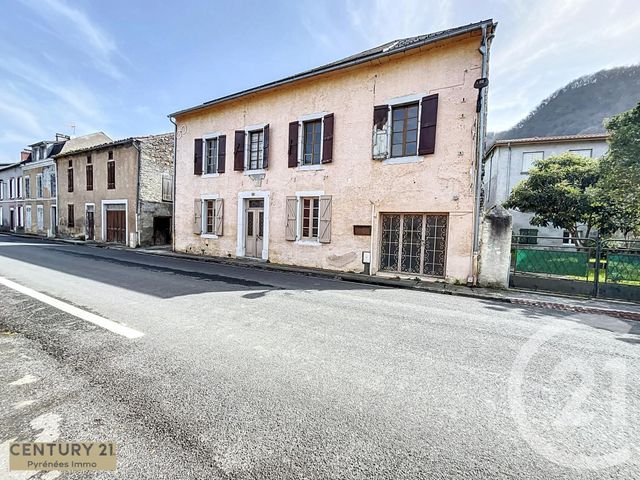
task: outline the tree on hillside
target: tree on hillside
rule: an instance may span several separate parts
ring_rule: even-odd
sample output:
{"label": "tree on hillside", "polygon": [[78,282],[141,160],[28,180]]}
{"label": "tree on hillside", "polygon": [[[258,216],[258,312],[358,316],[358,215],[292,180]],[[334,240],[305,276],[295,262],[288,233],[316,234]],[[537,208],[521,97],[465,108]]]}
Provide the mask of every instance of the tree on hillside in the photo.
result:
{"label": "tree on hillside", "polygon": [[606,123],[606,127],[611,136],[609,152],[603,158],[601,162],[601,176],[595,192],[602,206],[610,211],[611,216],[609,221],[615,224],[622,233],[626,236],[631,233],[640,234],[640,102],[636,107],[614,117]]}
{"label": "tree on hillside", "polygon": [[600,177],[599,160],[568,152],[537,161],[529,172],[529,176],[515,187],[504,204],[506,208],[516,209],[520,211],[534,214],[530,224],[544,227],[551,226],[568,231],[574,237],[578,237],[578,226],[583,225],[587,227],[586,236],[595,228],[608,230],[615,227],[603,222],[608,207],[594,200],[595,189]]}

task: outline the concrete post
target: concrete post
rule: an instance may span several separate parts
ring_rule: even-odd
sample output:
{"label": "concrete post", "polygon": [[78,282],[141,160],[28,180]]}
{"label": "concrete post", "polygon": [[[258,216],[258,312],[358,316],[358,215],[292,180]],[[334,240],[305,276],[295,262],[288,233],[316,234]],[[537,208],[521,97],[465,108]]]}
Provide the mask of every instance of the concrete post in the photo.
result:
{"label": "concrete post", "polygon": [[480,252],[478,284],[483,287],[508,288],[511,251],[512,227],[512,218],[510,213],[501,206],[497,205],[486,212],[483,219],[482,228]]}

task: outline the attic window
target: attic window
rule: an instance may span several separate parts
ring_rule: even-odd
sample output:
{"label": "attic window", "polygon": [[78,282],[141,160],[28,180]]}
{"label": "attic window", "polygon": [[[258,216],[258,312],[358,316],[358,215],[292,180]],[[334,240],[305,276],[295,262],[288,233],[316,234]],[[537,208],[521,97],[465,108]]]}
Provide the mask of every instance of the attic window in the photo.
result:
{"label": "attic window", "polygon": [[108,159],[111,160],[113,159],[113,151],[109,151],[108,154]]}
{"label": "attic window", "polygon": [[70,167],[72,167],[72,160],[69,160],[68,165]]}
{"label": "attic window", "polygon": [[92,162],[92,158],[90,154],[88,155],[87,156],[87,164],[91,164]]}

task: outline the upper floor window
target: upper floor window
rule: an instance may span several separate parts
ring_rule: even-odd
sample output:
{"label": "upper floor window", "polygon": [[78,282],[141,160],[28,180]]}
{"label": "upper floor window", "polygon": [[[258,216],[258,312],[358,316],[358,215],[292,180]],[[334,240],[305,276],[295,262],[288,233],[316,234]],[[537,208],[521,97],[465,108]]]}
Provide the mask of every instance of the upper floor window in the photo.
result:
{"label": "upper floor window", "polygon": [[591,149],[570,149],[569,151],[578,155],[584,156],[585,157],[592,158],[593,154],[593,150]]}
{"label": "upper floor window", "polygon": [[248,140],[249,148],[247,169],[249,170],[264,169],[263,159],[264,159],[263,151],[264,143],[264,132],[262,129],[256,131],[248,132],[249,139]]}
{"label": "upper floor window", "polygon": [[418,102],[410,104],[392,107],[391,153],[391,157],[413,156],[417,154],[418,122]]}
{"label": "upper floor window", "polygon": [[524,152],[522,156],[522,166],[521,173],[527,173],[534,165],[536,161],[544,159],[544,151],[537,151],[535,152]]}
{"label": "upper floor window", "polygon": [[172,201],[173,197],[173,183],[172,176],[166,173],[162,173],[162,201]]}
{"label": "upper floor window", "polygon": [[42,174],[37,174],[36,177],[36,197],[38,198],[42,198],[43,196],[43,183]]}
{"label": "upper floor window", "polygon": [[90,159],[88,159],[88,163],[89,162],[86,166],[86,190],[88,191],[92,191],[93,189],[93,166]]}
{"label": "upper floor window", "polygon": [[0,180],[0,200],[3,200],[4,198],[4,181],[2,180]]}
{"label": "upper floor window", "polygon": [[206,160],[205,165],[205,174],[213,174],[217,173],[218,169],[218,156],[219,140],[216,136],[216,138],[207,139],[205,142],[205,156]]}
{"label": "upper floor window", "polygon": [[114,157],[113,151],[108,151],[108,159],[113,161]]}
{"label": "upper floor window", "polygon": [[55,197],[57,193],[57,179],[55,174],[51,174],[49,178],[50,178],[50,195],[51,197]]}
{"label": "upper floor window", "polygon": [[11,199],[15,198],[15,178],[11,177],[9,181],[9,198]]}
{"label": "upper floor window", "polygon": [[24,178],[24,182],[25,198],[29,198],[31,197],[30,184],[30,176],[25,176]]}
{"label": "upper floor window", "polygon": [[321,162],[322,119],[318,119],[316,120],[308,121],[303,123],[303,148],[302,165],[319,165]]}
{"label": "upper floor window", "polygon": [[17,196],[18,198],[22,198],[23,196],[23,177],[21,176],[17,178]]}
{"label": "upper floor window", "polygon": [[115,189],[116,177],[115,164],[115,160],[111,160],[107,162],[107,189]]}
{"label": "upper floor window", "polygon": [[67,173],[68,175],[68,180],[67,178],[68,184],[68,192],[73,192],[74,190],[74,174],[73,170],[72,163],[73,162],[69,161],[69,165]]}

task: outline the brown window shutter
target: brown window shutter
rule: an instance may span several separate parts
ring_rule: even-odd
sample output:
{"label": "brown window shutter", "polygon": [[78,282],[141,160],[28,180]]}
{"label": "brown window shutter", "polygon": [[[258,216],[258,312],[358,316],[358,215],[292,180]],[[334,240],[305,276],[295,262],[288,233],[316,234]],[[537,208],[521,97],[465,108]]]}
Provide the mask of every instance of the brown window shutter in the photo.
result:
{"label": "brown window shutter", "polygon": [[285,239],[289,241],[296,241],[296,227],[297,199],[294,195],[293,197],[286,197],[286,224]]}
{"label": "brown window shutter", "polygon": [[331,227],[332,205],[332,196],[320,196],[319,215],[319,229],[318,238],[320,243],[330,243],[331,239]]}
{"label": "brown window shutter", "polygon": [[333,144],[334,122],[334,114],[329,114],[324,116],[323,123],[323,142],[322,163],[331,163],[333,155]]}
{"label": "brown window shutter", "polygon": [[373,121],[373,147],[372,156],[374,160],[380,160],[388,158],[389,154],[389,140],[388,136],[389,128],[388,122],[389,112],[389,105],[380,105],[378,106],[374,106]]}
{"label": "brown window shutter", "polygon": [[202,175],[203,169],[203,139],[194,139],[194,175]]}
{"label": "brown window shutter", "polygon": [[420,122],[419,143],[418,154],[423,155],[433,154],[435,151],[436,129],[438,102],[438,94],[434,94],[422,98],[422,107]]}
{"label": "brown window shutter", "polygon": [[193,233],[198,235],[202,233],[202,199],[194,199],[194,216],[193,229]]}
{"label": "brown window shutter", "polygon": [[218,173],[225,173],[226,149],[226,135],[221,135],[218,139]]}
{"label": "brown window shutter", "polygon": [[268,168],[269,146],[269,125],[267,124],[263,129],[263,168]]}
{"label": "brown window shutter", "polygon": [[234,162],[234,171],[244,171],[244,158],[245,138],[245,134],[244,130],[240,131],[235,131]]}
{"label": "brown window shutter", "polygon": [[289,137],[288,160],[288,167],[293,168],[298,167],[298,131],[299,125],[297,121],[289,123]]}
{"label": "brown window shutter", "polygon": [[216,199],[214,203],[215,230],[215,234],[222,237],[223,231],[223,199]]}

